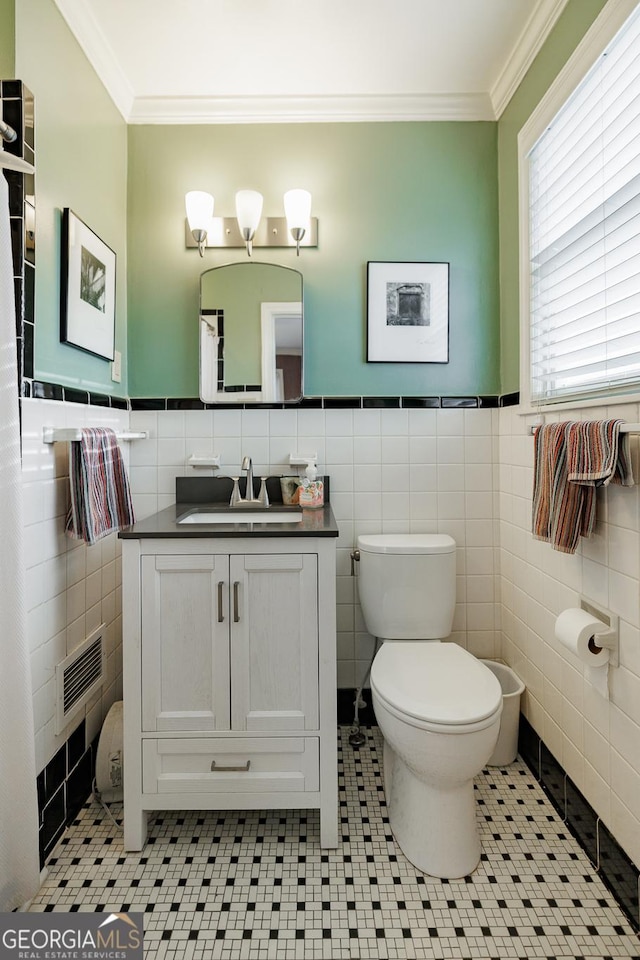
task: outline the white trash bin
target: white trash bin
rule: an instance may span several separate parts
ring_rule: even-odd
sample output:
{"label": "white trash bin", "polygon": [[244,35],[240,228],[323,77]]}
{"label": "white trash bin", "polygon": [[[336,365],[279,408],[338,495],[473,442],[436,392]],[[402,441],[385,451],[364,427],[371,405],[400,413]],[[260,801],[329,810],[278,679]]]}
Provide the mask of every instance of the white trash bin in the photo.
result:
{"label": "white trash bin", "polygon": [[521,680],[510,667],[500,662],[483,659],[482,661],[494,674],[500,682],[503,695],[503,709],[501,717],[499,736],[493,753],[487,763],[491,766],[502,766],[510,764],[516,759],[518,741],[520,706],[520,699],[525,687]]}

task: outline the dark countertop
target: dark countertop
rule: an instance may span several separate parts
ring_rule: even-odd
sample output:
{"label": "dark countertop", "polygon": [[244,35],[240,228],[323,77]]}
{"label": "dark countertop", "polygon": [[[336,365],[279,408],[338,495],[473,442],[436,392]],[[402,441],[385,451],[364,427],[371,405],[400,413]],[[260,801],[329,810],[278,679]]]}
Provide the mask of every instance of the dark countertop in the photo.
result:
{"label": "dark countertop", "polygon": [[[227,503],[204,503],[200,501],[177,503],[149,517],[121,530],[117,536],[123,539],[170,538],[237,538],[256,537],[260,538],[305,537],[337,537],[339,533],[335,518],[329,504],[319,509],[306,509],[284,506],[280,503],[274,503],[269,509],[274,512],[301,511],[301,520],[297,523],[277,523],[237,522],[238,508],[230,508]],[[229,523],[201,524],[194,523],[181,525],[176,521],[193,510],[223,512],[229,512]]]}

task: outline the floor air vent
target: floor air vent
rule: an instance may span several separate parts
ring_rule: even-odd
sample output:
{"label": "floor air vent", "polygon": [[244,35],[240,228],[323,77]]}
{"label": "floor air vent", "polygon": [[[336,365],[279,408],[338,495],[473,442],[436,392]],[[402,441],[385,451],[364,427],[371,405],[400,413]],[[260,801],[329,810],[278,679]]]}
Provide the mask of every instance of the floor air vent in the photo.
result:
{"label": "floor air vent", "polygon": [[84,706],[88,700],[102,685],[105,672],[105,651],[103,638],[106,625],[102,624],[98,628],[67,656],[56,668],[57,699],[56,704],[56,733],[60,734],[69,723]]}

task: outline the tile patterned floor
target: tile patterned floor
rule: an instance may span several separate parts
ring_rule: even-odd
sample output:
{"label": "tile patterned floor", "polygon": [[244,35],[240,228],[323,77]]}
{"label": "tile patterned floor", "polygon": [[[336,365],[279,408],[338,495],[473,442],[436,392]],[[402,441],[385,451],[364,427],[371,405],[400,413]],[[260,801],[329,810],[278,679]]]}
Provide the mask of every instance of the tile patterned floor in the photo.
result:
{"label": "tile patterned floor", "polygon": [[139,911],[145,913],[145,957],[149,960],[333,960],[337,958],[477,958],[483,960],[498,958],[640,958],[640,941],[532,776],[520,760],[506,769],[487,769],[477,780],[478,813],[484,848],[483,859],[473,875],[457,881],[441,881],[419,874],[395,846],[387,820],[380,774],[381,742],[378,729],[369,730],[367,744],[357,752],[347,744],[348,728],[341,729],[340,790],[343,843],[337,851],[321,851],[318,845],[318,820],[315,812],[168,813],[156,818],[143,854],[124,854],[120,836],[95,802],[86,806],[56,850],[46,882],[31,906],[32,911]]}

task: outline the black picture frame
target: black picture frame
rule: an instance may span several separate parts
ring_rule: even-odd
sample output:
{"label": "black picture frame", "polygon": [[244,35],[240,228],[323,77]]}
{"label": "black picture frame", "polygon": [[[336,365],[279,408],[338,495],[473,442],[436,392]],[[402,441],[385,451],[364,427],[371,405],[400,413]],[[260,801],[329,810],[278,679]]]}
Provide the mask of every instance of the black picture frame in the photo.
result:
{"label": "black picture frame", "polygon": [[64,208],[62,217],[61,262],[60,341],[103,359],[113,361],[115,346],[115,305],[116,253],[69,208]]}

